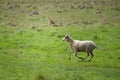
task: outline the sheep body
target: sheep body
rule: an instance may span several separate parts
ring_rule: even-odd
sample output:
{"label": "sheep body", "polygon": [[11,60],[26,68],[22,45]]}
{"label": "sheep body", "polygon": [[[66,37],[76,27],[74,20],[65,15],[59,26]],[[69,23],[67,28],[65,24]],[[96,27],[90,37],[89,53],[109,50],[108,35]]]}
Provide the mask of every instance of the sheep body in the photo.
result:
{"label": "sheep body", "polygon": [[[91,57],[89,60],[90,62],[93,56],[93,51],[96,47],[95,43],[94,42],[89,40],[87,41],[74,40],[68,35],[67,35],[62,39],[70,43],[70,46],[72,50],[72,52],[70,52],[69,57],[69,61],[71,58],[71,53],[73,53],[74,52],[76,57],[78,57],[80,59],[85,60],[89,55],[90,53]],[[83,58],[78,56],[77,53],[80,52],[86,52],[87,54],[87,56]]]}
{"label": "sheep body", "polygon": [[73,43],[71,47],[73,48],[71,49],[76,49],[78,53],[79,52],[88,52],[93,50],[96,46],[94,42],[92,41],[83,41],[77,40],[73,40]]}

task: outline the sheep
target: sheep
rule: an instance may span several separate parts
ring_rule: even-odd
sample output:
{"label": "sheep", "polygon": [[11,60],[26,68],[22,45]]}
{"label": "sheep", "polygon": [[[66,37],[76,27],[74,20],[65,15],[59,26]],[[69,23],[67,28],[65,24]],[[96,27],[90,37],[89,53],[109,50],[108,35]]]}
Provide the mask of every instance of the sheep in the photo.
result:
{"label": "sheep", "polygon": [[[96,47],[96,44],[92,41],[90,40],[86,41],[88,40],[82,41],[78,40],[74,40],[69,36],[71,35],[65,35],[62,39],[64,40],[62,41],[67,41],[69,43],[72,50],[73,51],[69,53],[69,57],[68,60],[72,59],[71,58],[71,54],[74,53],[75,53],[75,56],[80,59],[82,59],[83,62],[90,54],[91,56],[91,57],[88,61],[90,62],[94,55],[93,56],[93,51]],[[80,57],[76,54],[78,54],[78,52],[86,52],[87,54],[87,56],[83,58],[84,57]]]}

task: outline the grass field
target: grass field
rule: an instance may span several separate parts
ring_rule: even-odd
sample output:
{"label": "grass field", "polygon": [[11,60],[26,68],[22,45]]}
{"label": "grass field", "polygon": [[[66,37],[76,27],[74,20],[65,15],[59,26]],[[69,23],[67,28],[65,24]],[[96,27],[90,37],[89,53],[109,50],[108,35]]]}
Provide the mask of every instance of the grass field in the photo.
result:
{"label": "grass field", "polygon": [[[119,29],[120,21],[120,16],[119,12],[120,12],[119,0],[107,0],[109,1],[103,0],[99,1],[99,0],[94,1],[86,0],[82,0],[68,1],[64,0],[60,1],[51,0],[41,1],[36,0],[32,1],[32,0],[28,1],[20,0],[21,1],[13,0],[15,1],[9,0],[10,1],[4,0],[0,0],[0,14],[1,12],[0,19],[0,80],[120,80],[120,41],[119,43],[120,37],[120,27]],[[62,41],[62,37],[66,34],[70,34],[74,39],[85,40],[92,40],[96,43],[97,47],[94,52],[94,57],[91,62],[86,61],[89,59],[82,61],[78,59],[72,53],[72,57],[70,61],[68,59],[68,55],[71,50],[67,42]],[[48,18],[52,19],[55,22],[55,26],[48,24]],[[86,56],[86,53],[79,53],[79,56]]]}

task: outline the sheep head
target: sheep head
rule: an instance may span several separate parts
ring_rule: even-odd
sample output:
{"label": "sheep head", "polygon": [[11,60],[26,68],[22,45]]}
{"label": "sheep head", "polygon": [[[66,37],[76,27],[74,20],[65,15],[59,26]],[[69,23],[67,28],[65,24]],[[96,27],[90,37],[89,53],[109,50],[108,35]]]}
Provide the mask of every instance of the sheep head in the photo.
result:
{"label": "sheep head", "polygon": [[68,42],[73,39],[69,36],[71,35],[66,35],[61,39],[64,41],[68,41]]}

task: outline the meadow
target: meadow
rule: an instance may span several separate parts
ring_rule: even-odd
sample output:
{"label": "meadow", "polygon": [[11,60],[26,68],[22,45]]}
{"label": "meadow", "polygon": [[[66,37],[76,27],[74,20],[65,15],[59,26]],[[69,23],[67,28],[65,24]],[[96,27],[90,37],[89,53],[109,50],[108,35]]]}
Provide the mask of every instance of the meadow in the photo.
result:
{"label": "meadow", "polygon": [[[74,0],[76,1],[68,0],[70,1],[64,0],[59,1],[53,0],[47,0],[43,1],[33,0],[5,0],[0,0],[0,80],[120,80],[120,41],[119,43],[120,37],[120,27],[119,29],[120,21],[120,11],[119,0],[92,0],[94,1],[86,0]],[[97,47],[94,51],[94,56],[91,62],[86,61],[91,57],[86,60],[82,61],[76,58],[73,53],[70,62],[68,59],[69,52],[71,52],[68,42],[61,41],[65,34],[70,34],[74,39],[83,40],[92,40],[96,43]],[[79,56],[85,57],[87,53],[79,53]],[[49,24],[49,19],[53,20],[55,24]]]}

